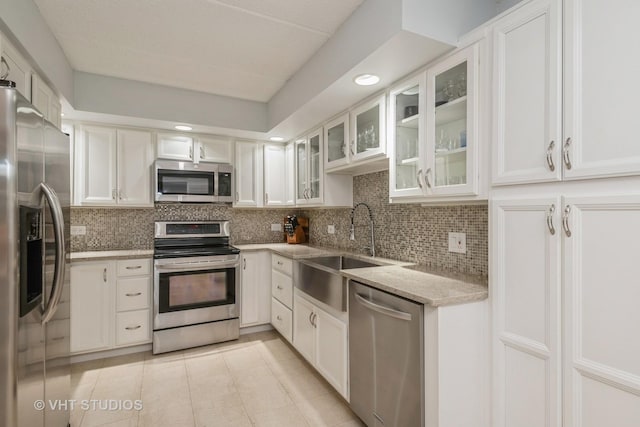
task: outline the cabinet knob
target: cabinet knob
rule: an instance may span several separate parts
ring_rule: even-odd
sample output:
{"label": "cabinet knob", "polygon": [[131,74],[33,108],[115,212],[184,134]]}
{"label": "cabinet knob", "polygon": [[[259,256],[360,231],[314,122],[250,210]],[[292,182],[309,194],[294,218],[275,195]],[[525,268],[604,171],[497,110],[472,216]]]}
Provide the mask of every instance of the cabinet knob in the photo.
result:
{"label": "cabinet knob", "polygon": [[279,285],[278,285],[275,287],[279,290],[283,290],[283,287]]}
{"label": "cabinet knob", "polygon": [[279,315],[277,315],[276,318],[278,321],[282,321],[282,317]]}

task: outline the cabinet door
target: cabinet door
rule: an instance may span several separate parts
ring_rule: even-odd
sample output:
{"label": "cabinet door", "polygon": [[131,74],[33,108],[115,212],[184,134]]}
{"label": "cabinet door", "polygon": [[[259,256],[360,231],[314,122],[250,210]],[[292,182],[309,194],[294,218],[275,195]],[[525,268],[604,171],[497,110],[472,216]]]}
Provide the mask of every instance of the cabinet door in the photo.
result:
{"label": "cabinet door", "polygon": [[564,345],[565,426],[579,427],[613,425],[621,427],[634,427],[640,425],[640,341],[638,337],[640,289],[638,285],[638,257],[640,242],[636,237],[640,231],[640,195],[621,197],[566,198],[562,206],[570,236],[564,231]]}
{"label": "cabinet door", "polygon": [[328,122],[324,127],[324,150],[326,154],[324,161],[325,170],[344,165],[349,162],[349,114],[347,113]]}
{"label": "cabinet door", "polygon": [[506,16],[497,23],[494,32],[494,93],[493,110],[494,114],[493,175],[493,184],[506,184],[560,180],[562,176],[561,154],[562,144],[562,118],[561,79],[562,51],[561,14],[562,2],[558,0],[547,0],[533,3]]}
{"label": "cabinet door", "polygon": [[157,158],[164,159],[190,161],[194,160],[193,145],[193,139],[187,136],[170,134],[158,134],[157,139]]}
{"label": "cabinet door", "polygon": [[426,82],[424,73],[401,84],[390,91],[389,126],[389,146],[391,153],[389,176],[389,183],[390,197],[401,197],[422,196],[424,192],[424,185],[422,177],[425,170],[426,153],[425,128],[425,90]]}
{"label": "cabinet door", "polygon": [[478,171],[477,156],[478,135],[476,125],[478,110],[476,91],[478,79],[478,45],[474,45],[451,56],[427,71],[427,169],[424,173],[425,185],[429,194],[440,195],[477,194],[477,175]]}
{"label": "cabinet door", "polygon": [[308,146],[306,137],[295,140],[296,178],[296,204],[308,204],[308,193],[309,189],[308,174]]}
{"label": "cabinet door", "polygon": [[211,137],[199,137],[197,141],[197,152],[199,160],[203,162],[226,163],[232,163],[231,141],[228,138],[220,137],[213,138]]}
{"label": "cabinet door", "polygon": [[286,145],[285,152],[285,204],[291,206],[295,205],[296,201],[295,161],[295,142],[291,142]]}
{"label": "cabinet door", "polygon": [[351,134],[351,162],[355,162],[369,158],[383,156],[386,152],[386,129],[385,125],[386,117],[386,98],[384,94],[381,96],[355,107],[350,116]]}
{"label": "cabinet door", "polygon": [[270,253],[267,251],[253,252],[243,253],[241,257],[242,268],[241,273],[241,310],[240,321],[242,327],[246,326],[269,323],[271,320],[271,266]]}
{"label": "cabinet door", "polygon": [[332,386],[336,388],[343,397],[347,398],[348,359],[347,352],[348,345],[347,328],[346,324],[320,309],[315,308],[315,312],[317,316],[314,322],[316,325],[316,367]]}
{"label": "cabinet door", "polygon": [[41,79],[35,72],[32,76],[32,104],[42,113],[45,118],[51,122],[53,122],[51,115],[50,107],[55,97],[53,92]]}
{"label": "cabinet door", "polygon": [[561,228],[559,222],[561,206],[560,197],[535,200],[494,200],[491,205],[492,233],[492,262],[491,293],[493,297],[493,363],[495,382],[492,396],[494,421],[490,425],[497,427],[558,427],[562,426],[562,407],[561,402],[562,378],[560,373],[561,313],[560,301],[561,291],[560,280]]}
{"label": "cabinet door", "polygon": [[108,262],[90,262],[73,264],[70,269],[71,303],[71,352],[78,352],[110,348],[110,326],[114,321],[113,317],[114,309],[112,302],[114,279],[113,264]]}
{"label": "cabinet door", "polygon": [[29,64],[15,48],[6,38],[1,38],[1,56],[5,62],[0,65],[0,74],[4,74],[8,66],[9,70],[9,73],[6,79],[15,82],[17,91],[23,95],[28,100],[32,100],[31,89],[31,68]]}
{"label": "cabinet door", "polygon": [[311,364],[315,364],[315,354],[316,328],[312,322],[315,307],[310,302],[294,293],[293,320],[293,345]]}
{"label": "cabinet door", "polygon": [[243,207],[255,207],[261,205],[262,197],[259,184],[260,184],[259,177],[262,175],[261,146],[258,142],[251,142],[237,141],[235,151],[235,168],[236,192],[234,206]]}
{"label": "cabinet door", "polygon": [[640,31],[635,31],[640,13],[640,3],[632,0],[617,1],[614,8],[607,0],[565,0],[564,100],[565,104],[564,133],[565,166],[564,175],[566,179],[593,178],[617,175],[635,175],[640,173],[640,146],[633,130],[638,125],[637,102],[640,96],[640,86],[628,82],[632,77],[640,74],[640,57],[635,53],[640,45]]}
{"label": "cabinet door", "polygon": [[286,155],[286,151],[285,146],[278,144],[266,144],[264,147],[264,206],[282,206],[287,204],[287,195],[286,178],[287,174]]}
{"label": "cabinet door", "polygon": [[118,204],[129,206],[153,206],[152,189],[152,171],[154,159],[152,136],[150,132],[143,131],[118,129],[117,134],[117,158],[118,180]]}
{"label": "cabinet door", "polygon": [[308,199],[309,203],[317,204],[323,202],[323,169],[324,165],[323,158],[322,129],[318,129],[308,136],[308,180],[309,184]]}
{"label": "cabinet door", "polygon": [[84,205],[95,205],[102,206],[115,205],[117,197],[116,157],[116,129],[93,126],[81,126],[78,131],[75,155],[75,171],[77,204]]}

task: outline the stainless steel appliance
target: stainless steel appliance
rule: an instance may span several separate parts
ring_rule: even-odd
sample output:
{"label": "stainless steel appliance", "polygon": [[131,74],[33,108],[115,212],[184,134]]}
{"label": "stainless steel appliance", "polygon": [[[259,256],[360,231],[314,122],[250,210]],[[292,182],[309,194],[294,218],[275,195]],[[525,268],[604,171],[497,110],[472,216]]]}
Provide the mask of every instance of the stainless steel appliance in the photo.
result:
{"label": "stainless steel appliance", "polygon": [[349,332],[350,404],[355,413],[370,427],[387,427],[424,426],[424,372],[423,305],[402,298],[370,287],[357,282],[351,281],[349,293]]}
{"label": "stainless steel appliance", "polygon": [[155,222],[154,259],[154,313],[153,354],[160,353],[236,339],[239,337],[239,250],[229,245],[229,223],[225,221],[212,221],[208,222]]}
{"label": "stainless steel appliance", "polygon": [[[15,90],[15,84],[0,79],[0,255],[0,389],[0,426],[40,426],[65,427],[69,422],[69,411],[60,407],[53,410],[49,402],[64,402],[70,398],[69,352],[70,334],[68,291],[68,260],[70,188],[70,139],[44,119],[42,114]],[[39,400],[46,405],[40,411],[33,406]]]}
{"label": "stainless steel appliance", "polygon": [[231,165],[162,160],[157,160],[155,164],[156,202],[232,202],[233,188],[232,190],[233,181],[232,177],[233,169]]}

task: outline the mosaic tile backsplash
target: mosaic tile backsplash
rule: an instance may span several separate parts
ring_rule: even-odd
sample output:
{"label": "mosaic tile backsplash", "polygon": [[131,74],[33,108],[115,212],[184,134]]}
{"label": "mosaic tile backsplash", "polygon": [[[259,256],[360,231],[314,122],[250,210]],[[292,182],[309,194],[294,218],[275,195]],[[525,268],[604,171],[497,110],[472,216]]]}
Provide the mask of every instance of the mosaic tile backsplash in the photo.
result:
{"label": "mosaic tile backsplash", "polygon": [[[230,220],[232,233],[231,244],[254,243],[274,243],[283,241],[283,233],[271,231],[270,225],[282,222],[283,216],[291,213],[310,217],[310,243],[314,245],[367,253],[363,247],[369,245],[370,236],[367,209],[359,206],[355,214],[355,241],[349,241],[350,209],[309,209],[302,211],[298,209],[234,209],[227,205],[183,204],[160,204],[153,208],[135,209],[71,208],[71,225],[86,225],[87,235],[70,237],[72,251],[86,251],[153,248],[153,221],[188,220]],[[376,254],[381,257],[415,262],[437,269],[487,276],[488,272],[488,206],[469,205],[424,207],[413,204],[388,204],[388,171],[376,173],[354,177],[354,203],[365,202],[372,208],[375,226]],[[448,248],[448,232],[466,232],[467,254],[449,253]],[[327,225],[335,225],[335,234],[327,234]]]}
{"label": "mosaic tile backsplash", "polygon": [[[470,274],[488,276],[488,209],[486,205],[470,205],[425,207],[415,204],[389,204],[388,185],[388,171],[354,177],[354,203],[365,202],[371,207],[375,226],[376,255],[381,257],[416,262],[433,268]],[[363,247],[369,245],[370,239],[369,222],[367,209],[362,206],[356,210],[354,220],[356,241],[349,240],[350,217],[350,209],[325,209],[304,211],[310,217],[310,244],[359,252],[368,253]],[[448,232],[459,232],[466,233],[467,254],[452,253],[448,251]],[[335,234],[327,234],[327,225],[335,225]]]}

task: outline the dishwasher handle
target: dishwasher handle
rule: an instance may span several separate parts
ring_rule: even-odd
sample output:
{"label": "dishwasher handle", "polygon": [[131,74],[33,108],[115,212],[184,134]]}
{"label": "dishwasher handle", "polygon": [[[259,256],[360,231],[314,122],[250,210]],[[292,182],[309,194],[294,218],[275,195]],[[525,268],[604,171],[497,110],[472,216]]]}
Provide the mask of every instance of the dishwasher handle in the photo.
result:
{"label": "dishwasher handle", "polygon": [[412,315],[408,313],[401,311],[382,305],[373,302],[362,295],[358,293],[355,293],[355,296],[359,303],[360,303],[365,307],[372,310],[388,316],[407,321],[411,321]]}

